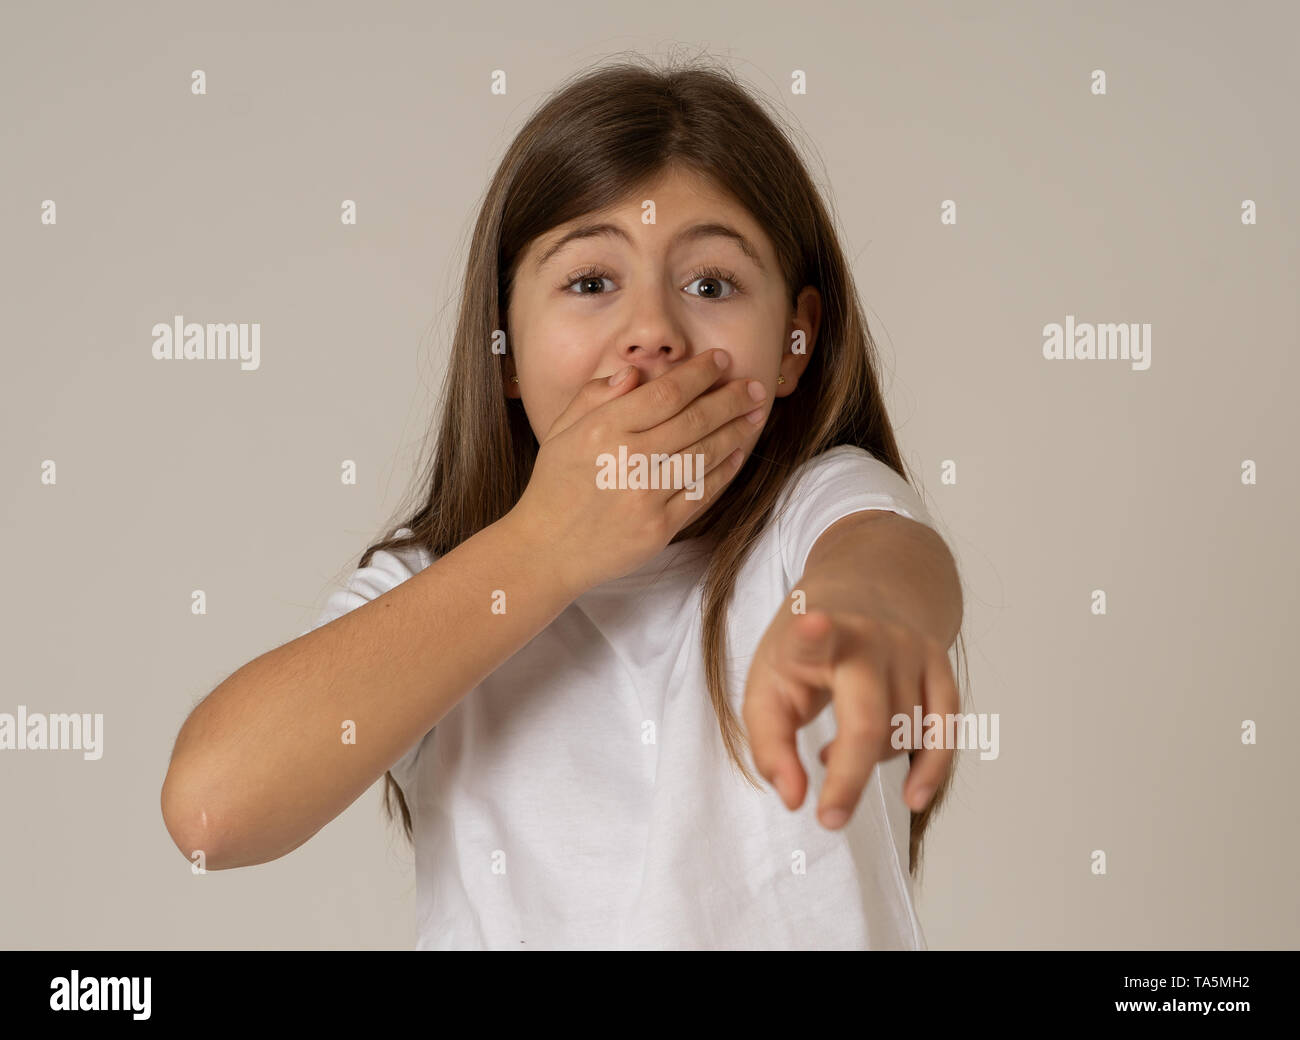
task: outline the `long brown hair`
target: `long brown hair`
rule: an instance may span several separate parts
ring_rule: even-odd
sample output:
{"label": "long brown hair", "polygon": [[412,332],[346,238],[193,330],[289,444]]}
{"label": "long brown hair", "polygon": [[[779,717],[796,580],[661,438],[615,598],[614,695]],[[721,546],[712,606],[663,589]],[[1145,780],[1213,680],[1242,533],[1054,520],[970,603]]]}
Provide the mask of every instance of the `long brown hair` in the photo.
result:
{"label": "long brown hair", "polygon": [[[675,164],[710,178],[748,210],[773,241],[792,304],[802,286],[815,285],[822,297],[821,328],[796,392],[777,401],[752,455],[712,506],[674,538],[717,537],[704,581],[702,643],[707,685],[728,755],[751,786],[767,791],[744,760],[744,730],[727,700],[723,653],[727,612],[740,566],[771,518],[782,488],[795,467],[839,444],[857,444],[908,480],[879,388],[875,347],[827,208],[774,112],[768,112],[729,72],[697,61],[664,67],[626,56],[616,63],[580,73],[553,93],[518,132],[490,183],[475,222],[443,394],[442,422],[426,475],[419,480],[423,505],[362,555],[359,566],[367,565],[375,551],[419,547],[440,556],[505,515],[517,502],[528,482],[539,445],[520,402],[503,394],[502,357],[490,350],[494,331],[504,329],[512,280],[522,254],[533,239],[558,225],[629,197],[632,190]],[[950,769],[927,809],[911,813],[909,873],[917,874],[924,832],[951,785]],[[391,820],[398,810],[408,839],[412,834],[411,814],[391,771],[386,773],[384,805]],[[410,536],[395,537],[401,526],[411,528]]]}

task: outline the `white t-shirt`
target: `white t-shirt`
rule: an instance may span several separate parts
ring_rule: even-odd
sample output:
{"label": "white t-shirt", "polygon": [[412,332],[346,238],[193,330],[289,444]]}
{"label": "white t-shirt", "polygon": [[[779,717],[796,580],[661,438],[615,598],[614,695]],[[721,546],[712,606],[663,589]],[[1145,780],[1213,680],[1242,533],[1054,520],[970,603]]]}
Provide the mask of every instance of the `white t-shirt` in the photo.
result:
{"label": "white t-shirt", "polygon": [[[832,705],[798,731],[797,746],[810,783],[802,807],[791,813],[769,784],[755,792],[730,763],[707,689],[701,647],[701,538],[671,544],[637,571],[587,591],[463,699],[391,767],[412,813],[420,949],[926,949],[907,871],[910,815],[901,795],[909,759],[902,753],[878,763],[846,827],[830,832],[818,822],[815,811],[825,772],[817,753],[836,733]],[[800,577],[813,543],[836,520],[863,509],[887,509],[934,526],[916,492],[886,465],[855,446],[841,445],[813,459],[785,485],[791,506],[768,526],[740,572],[728,616],[731,703],[739,721],[745,680],[757,644]],[[316,628],[383,594],[432,562],[425,550],[378,551],[328,602]]]}

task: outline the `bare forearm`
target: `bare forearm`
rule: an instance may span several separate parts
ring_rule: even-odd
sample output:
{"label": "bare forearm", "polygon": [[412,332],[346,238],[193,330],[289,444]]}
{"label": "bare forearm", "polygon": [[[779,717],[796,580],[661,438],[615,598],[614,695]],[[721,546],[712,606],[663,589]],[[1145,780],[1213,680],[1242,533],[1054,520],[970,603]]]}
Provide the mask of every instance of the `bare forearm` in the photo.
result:
{"label": "bare forearm", "polygon": [[828,529],[814,545],[797,588],[804,591],[808,608],[852,611],[893,618],[929,635],[946,648],[952,645],[960,628],[963,609],[960,581],[952,554],[940,536],[927,526],[887,510],[870,510],[850,515]]}
{"label": "bare forearm", "polygon": [[[248,663],[217,687],[192,713],[178,736],[162,794],[164,817],[170,833],[186,855],[203,848],[209,870],[274,860],[299,846],[359,797],[401,754],[448,713],[479,682],[550,623],[574,597],[547,562],[550,558],[510,516],[482,531],[384,595]],[[504,613],[492,612],[494,590],[504,593]],[[353,725],[356,743],[343,743],[345,721]]]}

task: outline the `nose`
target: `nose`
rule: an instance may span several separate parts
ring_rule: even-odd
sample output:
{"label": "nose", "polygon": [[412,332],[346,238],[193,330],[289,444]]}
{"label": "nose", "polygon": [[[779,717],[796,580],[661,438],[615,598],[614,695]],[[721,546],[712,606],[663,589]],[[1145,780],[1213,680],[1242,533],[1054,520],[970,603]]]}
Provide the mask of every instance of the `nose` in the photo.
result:
{"label": "nose", "polygon": [[692,355],[675,311],[674,287],[659,284],[656,277],[641,285],[631,284],[625,287],[623,299],[629,306],[626,312],[626,321],[617,334],[622,337],[616,357],[616,366],[635,365],[640,371],[641,383],[657,378]]}
{"label": "nose", "polygon": [[[687,358],[687,351],[683,343],[676,338],[667,342],[660,342],[658,346],[644,346],[637,341],[620,348],[619,366],[631,364],[640,369],[641,382],[657,378]],[[662,340],[666,337],[658,337]]]}
{"label": "nose", "polygon": [[[615,372],[630,364],[638,369],[638,386],[658,378],[678,365],[715,346],[725,348],[725,344],[704,342],[713,337],[705,336],[702,341],[689,334],[689,311],[684,309],[681,289],[670,283],[667,273],[655,273],[644,281],[632,279],[620,291],[618,309],[613,312],[618,325],[614,334],[619,337],[611,368]],[[731,376],[729,369],[723,369],[706,393],[726,384]]]}

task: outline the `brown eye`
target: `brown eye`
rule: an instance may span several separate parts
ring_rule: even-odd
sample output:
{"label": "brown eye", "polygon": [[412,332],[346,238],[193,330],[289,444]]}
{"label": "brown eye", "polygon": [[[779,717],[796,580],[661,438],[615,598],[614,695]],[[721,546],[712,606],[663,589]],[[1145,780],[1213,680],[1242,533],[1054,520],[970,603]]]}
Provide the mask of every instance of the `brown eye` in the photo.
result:
{"label": "brown eye", "polygon": [[602,283],[609,280],[607,272],[600,269],[593,268],[587,270],[576,272],[566,278],[563,284],[558,287],[568,293],[576,284],[582,288],[571,294],[576,295],[601,295],[608,291],[602,288]]}
{"label": "brown eye", "polygon": [[724,292],[722,285],[726,283],[725,279],[707,277],[694,280],[698,282],[706,283],[700,288],[700,294],[702,298],[713,299],[721,299],[728,298],[729,294]]}
{"label": "brown eye", "polygon": [[711,267],[697,270],[690,276],[693,280],[685,287],[689,291],[694,284],[703,283],[697,298],[724,302],[743,292],[743,288],[731,272]]}

